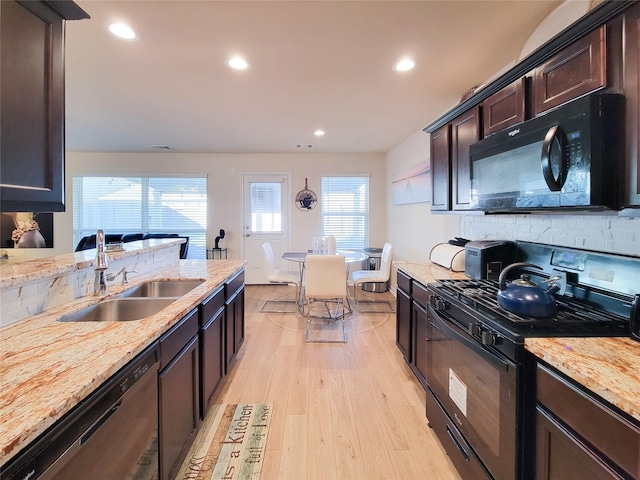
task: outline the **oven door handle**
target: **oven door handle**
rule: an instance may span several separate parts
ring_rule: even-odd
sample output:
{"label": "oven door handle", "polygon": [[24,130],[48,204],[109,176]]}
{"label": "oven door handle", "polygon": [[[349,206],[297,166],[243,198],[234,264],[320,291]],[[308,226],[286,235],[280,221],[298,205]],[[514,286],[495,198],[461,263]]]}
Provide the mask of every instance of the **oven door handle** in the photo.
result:
{"label": "oven door handle", "polygon": [[[441,318],[432,311],[432,316],[435,317],[446,331],[445,331],[437,325],[431,320],[428,320],[430,324],[444,335],[463,344],[465,346],[473,351],[487,361],[502,368],[507,372],[509,368],[509,363],[505,361],[497,355],[490,352],[485,349],[474,340],[470,340],[467,336],[456,331],[452,326],[448,325],[447,321]],[[426,338],[428,342],[430,339]]]}

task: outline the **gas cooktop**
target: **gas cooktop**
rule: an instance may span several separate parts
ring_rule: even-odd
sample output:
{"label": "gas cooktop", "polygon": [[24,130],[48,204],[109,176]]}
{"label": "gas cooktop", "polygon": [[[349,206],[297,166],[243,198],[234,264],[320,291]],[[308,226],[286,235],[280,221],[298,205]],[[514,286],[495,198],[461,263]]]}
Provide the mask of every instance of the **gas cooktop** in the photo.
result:
{"label": "gas cooktop", "polygon": [[[432,301],[441,302],[433,308],[449,310],[450,317],[466,330],[473,331],[479,325],[484,325],[517,342],[528,336],[629,336],[631,329],[632,303],[640,292],[640,282],[637,275],[640,270],[640,258],[629,257],[549,245],[518,241],[516,262],[524,262],[520,268],[516,268],[507,282],[526,272],[536,284],[560,278],[561,290],[554,295],[557,311],[553,317],[537,318],[514,314],[502,308],[497,301],[499,286],[498,281],[481,279],[457,280],[442,280],[431,286],[435,296]],[[439,298],[443,299],[447,305],[443,305]]]}
{"label": "gas cooktop", "polygon": [[614,313],[599,309],[577,299],[562,296],[556,297],[557,311],[555,316],[547,318],[539,318],[517,315],[503,309],[497,304],[498,282],[486,280],[440,280],[436,288],[439,294],[445,293],[451,298],[455,299],[483,314],[487,321],[498,321],[510,324],[512,329],[533,331],[538,330],[549,330],[548,334],[555,333],[585,332],[590,330],[618,335],[628,335],[628,320]]}

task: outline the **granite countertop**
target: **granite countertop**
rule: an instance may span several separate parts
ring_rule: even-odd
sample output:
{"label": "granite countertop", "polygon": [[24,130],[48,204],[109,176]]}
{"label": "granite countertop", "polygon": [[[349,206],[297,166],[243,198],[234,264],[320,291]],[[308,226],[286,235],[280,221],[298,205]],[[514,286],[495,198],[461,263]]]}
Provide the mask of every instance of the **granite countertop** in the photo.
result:
{"label": "granite countertop", "polygon": [[153,279],[203,279],[203,283],[155,315],[139,321],[123,322],[57,322],[58,317],[97,302],[103,297],[86,296],[64,305],[0,329],[0,466],[5,463],[149,345],[245,265],[241,260],[181,260],[176,266],[168,268],[160,274],[133,281],[127,285],[109,285],[109,296],[113,296],[140,283]]}
{"label": "granite countertop", "polygon": [[525,348],[548,364],[555,368],[639,421],[640,421],[640,383],[638,379],[640,368],[640,343],[629,338],[619,338],[529,338],[525,340]]}
{"label": "granite countertop", "polygon": [[439,279],[467,279],[466,275],[461,272],[455,272],[431,262],[421,263],[416,263],[401,261],[394,261],[393,263],[397,269],[403,272],[419,282],[425,285],[429,283],[435,282]]}

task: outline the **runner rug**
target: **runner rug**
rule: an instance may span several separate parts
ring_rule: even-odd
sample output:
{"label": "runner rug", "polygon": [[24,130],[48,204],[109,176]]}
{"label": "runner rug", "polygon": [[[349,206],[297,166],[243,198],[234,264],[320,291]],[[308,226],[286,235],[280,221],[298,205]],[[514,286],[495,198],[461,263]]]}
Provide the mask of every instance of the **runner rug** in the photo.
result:
{"label": "runner rug", "polygon": [[196,439],[176,478],[184,480],[256,480],[260,478],[272,413],[272,404],[223,404],[213,406],[205,419]]}

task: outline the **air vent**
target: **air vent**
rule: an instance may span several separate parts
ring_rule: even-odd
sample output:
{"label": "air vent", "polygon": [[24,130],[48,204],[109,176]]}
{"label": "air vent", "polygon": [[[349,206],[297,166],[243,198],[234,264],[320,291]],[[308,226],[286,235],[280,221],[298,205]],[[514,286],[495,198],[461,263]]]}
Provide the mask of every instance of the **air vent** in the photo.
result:
{"label": "air vent", "polygon": [[296,148],[300,149],[305,148],[309,149],[313,148],[313,145],[309,144],[304,145],[302,144],[298,144],[297,143]]}
{"label": "air vent", "polygon": [[173,150],[174,148],[170,146],[166,145],[148,145],[149,148],[157,150]]}

